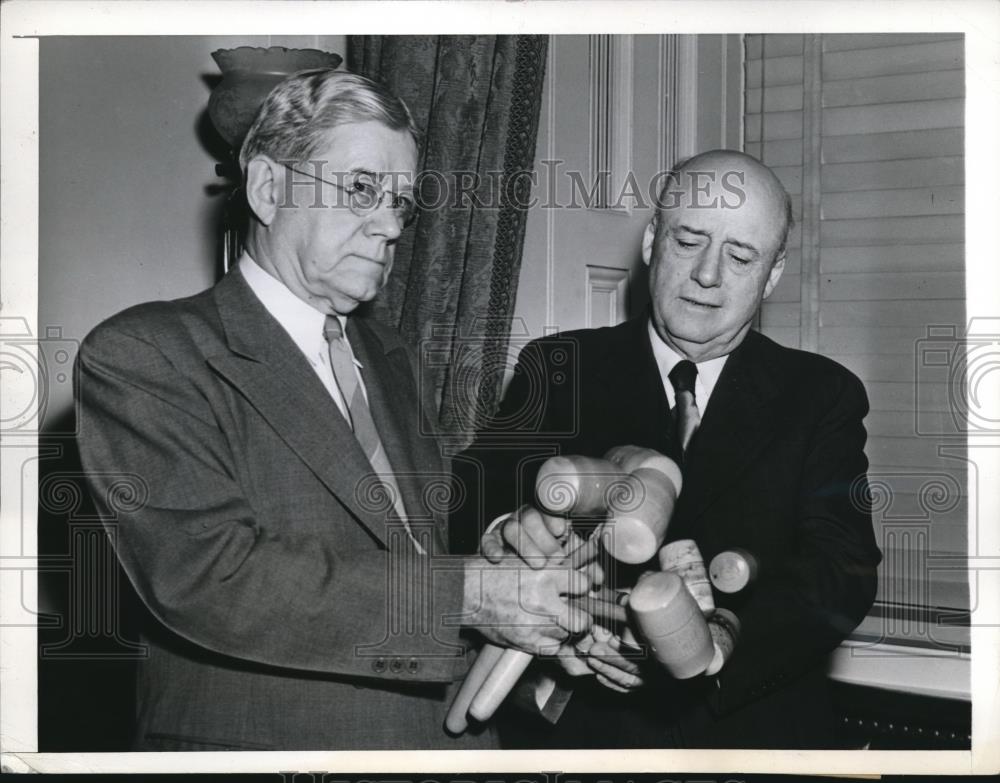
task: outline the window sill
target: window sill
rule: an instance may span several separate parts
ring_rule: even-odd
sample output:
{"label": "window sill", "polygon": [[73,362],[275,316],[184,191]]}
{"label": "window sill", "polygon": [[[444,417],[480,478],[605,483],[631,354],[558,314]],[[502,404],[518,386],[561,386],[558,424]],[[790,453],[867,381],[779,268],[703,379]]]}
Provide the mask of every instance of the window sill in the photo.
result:
{"label": "window sill", "polygon": [[829,675],[834,680],[848,684],[948,699],[971,701],[970,658],[968,653],[906,646],[881,642],[875,643],[847,639],[830,657]]}

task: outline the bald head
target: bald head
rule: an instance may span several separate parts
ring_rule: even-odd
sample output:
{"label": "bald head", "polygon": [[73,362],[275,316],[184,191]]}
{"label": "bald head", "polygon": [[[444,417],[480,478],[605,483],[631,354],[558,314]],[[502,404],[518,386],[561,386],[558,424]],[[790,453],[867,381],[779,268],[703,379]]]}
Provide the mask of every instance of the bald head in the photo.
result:
{"label": "bald head", "polygon": [[748,154],[727,150],[715,150],[694,156],[678,165],[668,178],[655,213],[643,237],[643,258],[649,266],[653,324],[661,338],[677,352],[696,362],[727,355],[743,341],[757,309],[779,281],[785,264],[785,245],[791,223],[790,200],[785,190],[772,171]]}
{"label": "bald head", "polygon": [[767,217],[778,238],[775,257],[784,251],[793,222],[791,198],[772,170],[753,157],[741,151],[718,149],[697,154],[678,163],[670,173],[658,199],[657,206],[660,211],[674,209],[685,204],[707,209],[714,204],[726,209],[742,209],[751,198],[757,203],[749,205]]}

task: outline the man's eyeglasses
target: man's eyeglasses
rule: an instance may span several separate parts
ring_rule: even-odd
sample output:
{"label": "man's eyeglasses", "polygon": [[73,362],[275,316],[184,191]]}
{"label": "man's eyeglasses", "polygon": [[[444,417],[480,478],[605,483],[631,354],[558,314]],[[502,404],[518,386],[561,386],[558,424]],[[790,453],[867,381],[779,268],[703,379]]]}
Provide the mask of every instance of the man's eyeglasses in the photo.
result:
{"label": "man's eyeglasses", "polygon": [[296,168],[283,162],[283,166],[293,172],[333,186],[346,195],[348,207],[355,216],[364,217],[370,214],[380,207],[388,196],[390,207],[401,227],[405,228],[411,225],[417,216],[417,205],[411,197],[383,189],[378,183],[365,181],[364,179],[355,179],[345,186]]}

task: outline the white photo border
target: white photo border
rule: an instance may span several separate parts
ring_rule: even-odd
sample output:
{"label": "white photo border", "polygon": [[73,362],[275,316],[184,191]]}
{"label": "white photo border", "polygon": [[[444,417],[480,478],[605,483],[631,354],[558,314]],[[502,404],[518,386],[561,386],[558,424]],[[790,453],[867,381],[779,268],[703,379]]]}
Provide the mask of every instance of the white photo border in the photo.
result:
{"label": "white photo border", "polygon": [[[756,2],[600,2],[588,0],[540,0],[536,2],[182,2],[78,2],[13,0],[0,6],[2,117],[0,288],[4,316],[23,317],[37,335],[38,289],[38,37],[53,35],[187,35],[312,34],[321,29],[339,34],[488,33],[796,33],[957,31],[965,34],[966,73],[967,317],[1000,318],[995,226],[1000,210],[1000,149],[1000,69],[995,31],[1000,29],[1000,5],[992,2]],[[37,550],[35,523],[20,511],[35,508],[34,497],[15,497],[34,467],[37,442],[0,437],[3,503],[0,509],[0,746],[4,771],[73,772],[268,772],[293,771],[465,773],[555,769],[593,773],[613,772],[814,773],[839,774],[993,772],[1000,770],[1000,525],[980,525],[978,558],[969,565],[978,572],[980,601],[972,616],[973,737],[971,751],[667,751],[511,751],[204,753],[37,753],[37,630],[15,622],[38,607],[32,566]],[[1000,448],[977,449],[977,469],[986,487],[1000,482]],[[1000,521],[1000,495],[981,491],[974,514],[981,520]],[[997,400],[989,420],[998,421]]]}

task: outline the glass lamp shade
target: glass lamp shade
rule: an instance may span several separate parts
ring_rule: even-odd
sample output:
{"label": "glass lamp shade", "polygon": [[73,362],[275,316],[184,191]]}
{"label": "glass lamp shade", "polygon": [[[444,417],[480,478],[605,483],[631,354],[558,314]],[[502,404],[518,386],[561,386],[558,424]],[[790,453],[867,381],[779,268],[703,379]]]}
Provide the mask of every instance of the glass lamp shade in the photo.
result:
{"label": "glass lamp shade", "polygon": [[260,107],[271,89],[288,76],[298,71],[317,68],[337,68],[343,60],[340,55],[313,49],[290,49],[283,47],[241,47],[233,49],[219,49],[211,54],[223,74],[222,80],[213,90],[209,99],[208,112],[214,126],[234,150],[238,150]]}

